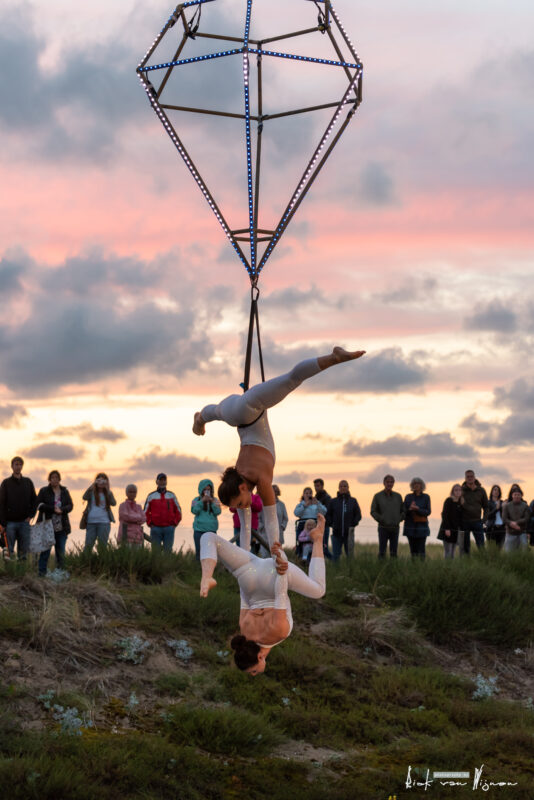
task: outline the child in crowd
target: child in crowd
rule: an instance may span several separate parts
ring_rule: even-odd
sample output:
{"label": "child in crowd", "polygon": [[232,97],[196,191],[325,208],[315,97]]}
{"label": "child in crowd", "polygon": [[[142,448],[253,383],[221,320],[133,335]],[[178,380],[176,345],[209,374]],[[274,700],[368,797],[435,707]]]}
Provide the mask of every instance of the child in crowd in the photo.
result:
{"label": "child in crowd", "polygon": [[314,530],[317,524],[314,519],[307,519],[303,529],[298,536],[298,540],[300,552],[300,557],[304,562],[309,563],[313,547],[313,542],[310,535],[310,531]]}

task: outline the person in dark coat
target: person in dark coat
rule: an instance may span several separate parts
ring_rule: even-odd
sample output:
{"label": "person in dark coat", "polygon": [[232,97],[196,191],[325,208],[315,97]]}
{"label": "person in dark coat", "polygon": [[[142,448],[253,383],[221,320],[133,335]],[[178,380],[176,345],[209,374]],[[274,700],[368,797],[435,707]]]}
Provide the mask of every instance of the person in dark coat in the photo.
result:
{"label": "person in dark coat", "polygon": [[494,485],[491,489],[488,507],[486,512],[484,521],[487,540],[495,542],[498,548],[502,549],[505,539],[505,526],[502,517],[503,510],[502,491],[500,485]]}
{"label": "person in dark coat", "polygon": [[24,462],[21,456],[15,456],[11,461],[12,475],[4,480],[0,486],[0,524],[4,528],[8,546],[9,556],[13,556],[16,543],[18,559],[25,559],[30,546],[30,521],[36,512],[36,494],[33,482],[28,478],[21,475]]}
{"label": "person in dark coat", "polygon": [[418,558],[425,559],[425,555],[426,539],[430,533],[428,522],[428,517],[431,513],[431,505],[429,495],[424,492],[426,485],[422,478],[414,477],[410,483],[411,493],[407,494],[404,501],[405,515],[405,520],[403,533],[408,539],[412,558]]}
{"label": "person in dark coat", "polygon": [[469,469],[465,471],[465,480],[462,486],[462,490],[464,501],[464,552],[468,554],[470,551],[470,533],[472,532],[478,549],[484,548],[484,532],[482,519],[487,512],[489,501],[485,490],[476,478],[473,470]]}
{"label": "person in dark coat", "polygon": [[[459,484],[454,484],[451,490],[450,496],[445,500],[442,512],[442,521],[438,535],[438,539],[444,542],[444,558],[449,559],[454,558],[456,548],[463,533],[463,505],[462,486]],[[462,554],[462,547],[460,547],[460,554]]]}
{"label": "person in dark coat", "polygon": [[332,528],[332,541],[333,561],[339,561],[343,547],[348,558],[353,556],[353,541],[349,535],[349,529],[357,526],[362,518],[361,511],[357,500],[350,495],[349,486],[347,480],[340,480],[337,496],[330,501],[327,511],[326,521]]}
{"label": "person in dark coat", "polygon": [[[65,551],[67,538],[71,531],[71,527],[68,515],[73,510],[73,503],[68,489],[60,484],[61,478],[59,471],[53,469],[48,476],[48,485],[40,489],[36,502],[39,513],[38,521],[45,519],[52,519],[55,537],[55,546],[56,566],[60,569],[64,569],[65,563]],[[38,565],[38,573],[42,578],[46,575],[48,562],[52,548],[47,550],[40,553]]]}

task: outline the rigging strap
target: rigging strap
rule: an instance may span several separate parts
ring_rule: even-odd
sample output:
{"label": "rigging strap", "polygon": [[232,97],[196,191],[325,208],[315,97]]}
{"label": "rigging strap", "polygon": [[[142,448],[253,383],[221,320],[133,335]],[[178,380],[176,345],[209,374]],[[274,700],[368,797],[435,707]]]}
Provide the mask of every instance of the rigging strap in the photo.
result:
{"label": "rigging strap", "polygon": [[265,382],[265,377],[259,323],[258,302],[260,291],[256,284],[253,284],[251,288],[251,302],[245,364],[243,383],[241,385],[244,391],[249,390],[252,349],[254,334],[254,329],[256,329],[256,333],[262,382]]}

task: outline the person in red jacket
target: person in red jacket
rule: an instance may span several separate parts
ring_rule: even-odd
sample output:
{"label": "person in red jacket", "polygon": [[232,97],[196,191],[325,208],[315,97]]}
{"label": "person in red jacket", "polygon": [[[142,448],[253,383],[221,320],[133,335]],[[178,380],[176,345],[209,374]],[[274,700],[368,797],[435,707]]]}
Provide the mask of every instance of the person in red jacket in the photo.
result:
{"label": "person in red jacket", "polygon": [[182,518],[181,507],[175,494],[167,489],[167,476],[161,472],[156,478],[157,489],[147,496],[144,507],[147,525],[149,526],[151,533],[150,537],[153,550],[162,548],[167,552],[171,552],[173,547],[175,530]]}

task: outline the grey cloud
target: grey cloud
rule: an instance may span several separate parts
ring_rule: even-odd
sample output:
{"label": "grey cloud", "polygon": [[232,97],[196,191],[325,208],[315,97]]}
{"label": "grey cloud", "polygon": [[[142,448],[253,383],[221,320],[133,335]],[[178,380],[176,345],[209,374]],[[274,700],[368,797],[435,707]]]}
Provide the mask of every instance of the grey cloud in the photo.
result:
{"label": "grey cloud", "polygon": [[501,333],[511,333],[517,329],[518,319],[517,314],[505,306],[502,301],[497,299],[492,301],[485,305],[480,305],[476,306],[473,312],[464,319],[464,328],[468,330],[483,331],[491,331]]}
{"label": "grey cloud", "polygon": [[84,456],[85,452],[84,448],[76,448],[68,444],[51,442],[47,442],[33,447],[24,454],[28,457],[53,461],[67,461],[79,459]]}
{"label": "grey cloud", "polygon": [[[0,355],[0,366],[4,381],[12,388],[43,392],[64,384],[89,382],[96,379],[120,375],[131,368],[144,365],[165,370],[165,374],[180,374],[196,367],[200,357],[207,354],[207,343],[204,337],[196,341],[193,332],[194,316],[192,312],[170,313],[150,303],[120,314],[112,299],[106,296],[97,304],[80,300],[73,302],[63,297],[50,304],[36,305],[40,310],[25,323],[24,337],[20,337],[17,331],[0,326],[0,335],[5,344]],[[153,335],[157,319],[157,336]],[[42,330],[47,330],[47,337],[42,336]]]}
{"label": "grey cloud", "polygon": [[[488,477],[501,480],[511,480],[511,475],[507,468],[500,465],[484,465],[476,458],[471,458],[467,463],[464,459],[454,458],[445,458],[417,460],[406,466],[396,468],[387,463],[382,464],[374,468],[367,473],[359,476],[359,481],[365,484],[382,483],[384,475],[391,473],[397,481],[404,481],[409,483],[413,477],[420,476],[427,484],[427,492],[429,483],[450,482],[463,482],[466,468],[474,469],[478,477]],[[433,509],[435,515],[438,509]]]}
{"label": "grey cloud", "polygon": [[334,309],[341,310],[349,305],[351,301],[349,297],[326,292],[312,285],[306,289],[293,286],[275,290],[262,297],[262,306],[265,314],[270,315],[276,314],[295,318],[300,315],[306,318],[306,314],[313,310],[321,309],[324,314],[325,309]]}
{"label": "grey cloud", "polygon": [[494,406],[498,408],[504,406],[515,412],[528,412],[534,409],[534,380],[528,380],[524,378],[520,378],[512,383],[509,387],[497,387],[494,391]]}
{"label": "grey cloud", "polygon": [[275,483],[286,484],[305,484],[306,482],[310,483],[309,476],[305,473],[298,471],[294,471],[277,476],[276,475]]}
{"label": "grey cloud", "polygon": [[11,404],[0,406],[0,427],[7,428],[19,426],[23,418],[28,416],[26,409],[21,406]]}
{"label": "grey cloud", "polygon": [[[55,270],[54,274],[62,289],[77,294],[87,295],[89,293],[100,294],[102,283],[109,287],[120,287],[133,294],[136,290],[151,287],[161,287],[168,279],[168,274],[164,264],[158,259],[148,262],[132,257],[123,257],[112,255],[106,255],[95,248],[92,252],[67,258],[63,264]],[[174,255],[175,267],[180,265],[180,257],[178,253]]]}
{"label": "grey cloud", "polygon": [[340,440],[339,438],[335,437],[326,436],[320,433],[310,433],[302,435],[295,437],[301,440],[308,440],[322,442],[320,441],[331,442],[339,442]]}
{"label": "grey cloud", "polygon": [[[366,355],[356,361],[334,366],[305,382],[303,386],[307,391],[322,392],[365,393],[370,392],[394,393],[402,391],[417,391],[422,389],[430,378],[430,372],[423,353],[420,352],[405,356],[401,348],[393,347]],[[285,350],[270,342],[265,348],[265,359],[272,375],[288,371],[299,361],[313,356],[308,347]],[[327,353],[331,349],[331,345],[316,346],[320,353]]]}
{"label": "grey cloud", "polygon": [[[107,161],[115,150],[122,126],[128,124],[136,117],[142,118],[142,98],[131,70],[137,55],[116,39],[112,42],[92,46],[90,50],[72,49],[62,55],[59,66],[52,73],[42,69],[39,62],[47,43],[36,33],[31,12],[27,5],[17,9],[3,9],[0,27],[0,70],[10,78],[0,84],[0,123],[8,133],[18,131],[25,132],[25,156],[28,149],[58,160],[74,156]],[[83,125],[77,124],[83,118]]]}
{"label": "grey cloud", "polygon": [[513,446],[526,446],[534,443],[534,410],[529,413],[517,413],[509,415],[505,420],[489,422],[480,420],[474,413],[461,422],[462,427],[470,429],[478,445],[485,447],[507,448]]}
{"label": "grey cloud", "polygon": [[423,456],[448,457],[455,456],[469,458],[475,455],[474,448],[470,445],[456,442],[448,432],[428,433],[414,438],[399,435],[390,437],[382,441],[369,442],[363,441],[347,441],[343,447],[343,454],[348,456],[355,455],[372,456],[379,455],[386,456],[390,455],[403,456]]}
{"label": "grey cloud", "polygon": [[360,174],[359,189],[359,194],[365,204],[372,206],[389,206],[395,203],[395,196],[394,183],[390,173],[384,164],[374,161],[369,161],[362,169]]}
{"label": "grey cloud", "polygon": [[21,277],[23,276],[26,270],[26,266],[22,260],[15,260],[6,256],[0,262],[0,285],[2,293],[2,297],[5,299],[21,291],[22,287]]}
{"label": "grey cloud", "polygon": [[460,426],[470,431],[470,432],[485,433],[491,431],[493,424],[489,422],[481,420],[476,413],[472,413],[466,417],[461,421]]}
{"label": "grey cloud", "polygon": [[99,441],[116,442],[126,438],[126,434],[122,431],[118,431],[112,428],[107,428],[95,429],[91,423],[87,422],[74,426],[67,426],[56,429],[50,434],[54,436],[74,436],[86,442],[101,442]]}
{"label": "grey cloud", "polygon": [[176,297],[170,286],[165,287],[165,274],[159,275],[161,299],[170,297],[177,306],[176,311],[161,307],[151,293],[141,293],[135,288],[136,274],[140,283],[146,283],[156,267],[166,263],[164,258],[147,264],[133,260],[93,256],[74,259],[49,273],[55,280],[43,280],[43,269],[33,262],[26,268],[30,279],[25,295],[29,310],[28,319],[24,320],[24,337],[7,314],[0,319],[0,373],[8,388],[42,394],[66,384],[90,382],[97,379],[119,376],[136,367],[146,367],[165,376],[182,375],[208,360],[211,350],[205,331],[209,323],[204,312],[206,293],[199,294],[185,277],[183,281],[183,292]]}
{"label": "grey cloud", "polygon": [[390,304],[400,304],[404,305],[417,303],[419,304],[423,301],[427,302],[432,297],[433,297],[438,286],[438,282],[436,278],[432,276],[420,276],[415,282],[412,280],[395,288],[381,292],[372,295],[372,299],[381,303]]}
{"label": "grey cloud", "polygon": [[180,454],[173,452],[164,453],[158,447],[135,459],[131,464],[131,470],[147,477],[154,477],[159,472],[164,472],[171,476],[181,476],[211,473],[220,473],[222,469],[219,463],[206,459],[200,459],[194,456]]}

